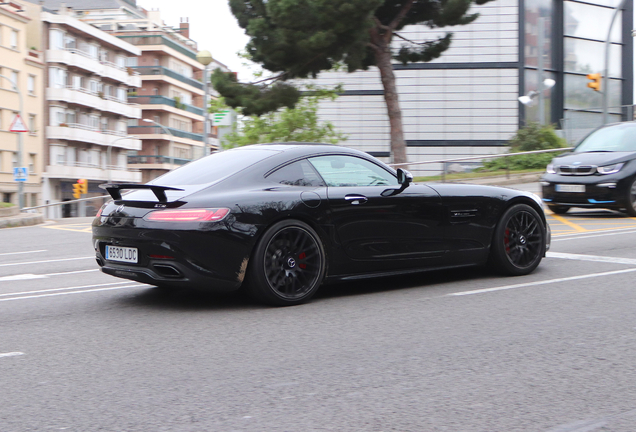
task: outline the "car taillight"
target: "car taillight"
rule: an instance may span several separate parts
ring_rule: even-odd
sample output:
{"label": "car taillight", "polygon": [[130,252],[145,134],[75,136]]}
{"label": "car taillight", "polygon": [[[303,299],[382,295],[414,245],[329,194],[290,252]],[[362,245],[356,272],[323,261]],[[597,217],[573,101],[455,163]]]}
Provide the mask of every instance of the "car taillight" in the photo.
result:
{"label": "car taillight", "polygon": [[106,204],[105,204],[101,206],[96,215],[96,217],[100,217],[103,211],[106,206]]}
{"label": "car taillight", "polygon": [[147,214],[144,219],[148,221],[165,222],[191,222],[214,221],[219,221],[226,217],[230,210],[227,208],[215,208],[211,209],[188,209],[164,210],[154,211]]}

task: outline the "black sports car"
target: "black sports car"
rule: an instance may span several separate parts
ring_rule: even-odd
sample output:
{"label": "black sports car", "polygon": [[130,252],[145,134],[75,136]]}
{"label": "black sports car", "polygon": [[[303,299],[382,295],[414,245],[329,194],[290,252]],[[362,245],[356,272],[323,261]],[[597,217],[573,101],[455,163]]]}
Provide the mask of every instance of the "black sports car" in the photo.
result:
{"label": "black sports car", "polygon": [[[104,273],[159,286],[172,287],[194,287],[222,291],[238,290],[242,285],[255,299],[273,305],[293,305],[309,300],[324,280],[350,279],[492,263],[502,272],[512,275],[527,275],[537,267],[549,246],[550,233],[539,198],[533,194],[505,188],[451,184],[413,184],[411,175],[402,169],[394,170],[364,152],[333,145],[288,143],[250,146],[217,153],[195,161],[145,184],[106,184],[101,186],[114,198],[102,207],[93,223],[93,239],[98,263]],[[123,196],[121,190],[132,190]]]}
{"label": "black sports car", "polygon": [[626,122],[602,127],[594,131],[585,138],[570,152],[553,159],[541,180],[544,201],[553,212],[559,214],[565,213],[572,207],[607,208],[626,211],[632,216],[636,216],[636,122]]}

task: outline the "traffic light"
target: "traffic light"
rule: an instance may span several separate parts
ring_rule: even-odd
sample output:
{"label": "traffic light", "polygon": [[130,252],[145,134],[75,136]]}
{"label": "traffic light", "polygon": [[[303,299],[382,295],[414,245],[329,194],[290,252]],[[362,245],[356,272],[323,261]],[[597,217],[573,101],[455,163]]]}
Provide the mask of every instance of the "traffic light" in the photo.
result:
{"label": "traffic light", "polygon": [[590,80],[592,80],[592,82],[588,83],[587,86],[595,91],[600,91],[601,89],[601,74],[599,73],[594,73],[592,74],[588,74],[587,77]]}
{"label": "traffic light", "polygon": [[81,191],[82,185],[78,183],[74,183],[76,184],[73,184],[73,196],[75,199],[79,199],[81,196]]}
{"label": "traffic light", "polygon": [[73,197],[77,199],[81,198],[81,194],[86,194],[88,191],[88,184],[86,179],[78,179],[76,183],[74,184],[73,185]]}
{"label": "traffic light", "polygon": [[83,194],[89,193],[88,192],[88,183],[86,179],[79,179],[78,182],[81,185],[80,189],[80,193]]}

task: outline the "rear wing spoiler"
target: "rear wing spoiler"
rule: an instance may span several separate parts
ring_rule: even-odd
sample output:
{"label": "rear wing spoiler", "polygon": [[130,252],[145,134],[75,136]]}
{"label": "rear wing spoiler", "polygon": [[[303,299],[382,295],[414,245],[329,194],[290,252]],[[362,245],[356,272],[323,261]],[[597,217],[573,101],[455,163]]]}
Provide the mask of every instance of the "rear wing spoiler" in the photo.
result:
{"label": "rear wing spoiler", "polygon": [[99,187],[106,190],[114,200],[122,200],[121,190],[133,190],[150,189],[156,196],[159,202],[163,203],[167,202],[167,197],[165,191],[168,190],[182,191],[185,189],[164,186],[145,184],[119,184],[108,183],[99,185]]}

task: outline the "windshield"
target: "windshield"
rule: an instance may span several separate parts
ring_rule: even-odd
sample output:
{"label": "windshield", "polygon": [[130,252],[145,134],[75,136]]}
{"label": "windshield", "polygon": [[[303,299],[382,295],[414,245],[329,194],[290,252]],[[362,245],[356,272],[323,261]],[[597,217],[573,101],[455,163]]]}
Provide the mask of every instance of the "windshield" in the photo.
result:
{"label": "windshield", "polygon": [[627,152],[636,151],[636,124],[630,123],[626,123],[600,129],[594,132],[584,139],[574,150],[574,152],[589,152],[598,151]]}
{"label": "windshield", "polygon": [[280,152],[273,150],[268,150],[260,148],[241,148],[215,153],[206,157],[193,161],[182,167],[157,178],[148,183],[165,186],[182,185],[196,185],[213,183],[242,170],[258,162],[266,159]]}

